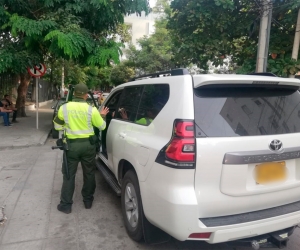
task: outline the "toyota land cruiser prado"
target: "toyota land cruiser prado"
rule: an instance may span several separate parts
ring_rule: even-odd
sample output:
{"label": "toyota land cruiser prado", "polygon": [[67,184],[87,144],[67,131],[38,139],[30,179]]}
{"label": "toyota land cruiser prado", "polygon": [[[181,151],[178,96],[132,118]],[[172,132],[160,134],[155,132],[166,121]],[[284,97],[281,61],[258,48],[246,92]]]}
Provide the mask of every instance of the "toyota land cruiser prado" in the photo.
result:
{"label": "toyota land cruiser prado", "polygon": [[201,240],[210,243],[226,242],[247,239],[254,245],[272,244],[280,247],[285,245],[288,237],[300,220],[300,96],[298,91],[300,81],[296,79],[259,75],[191,75],[184,69],[176,69],[171,71],[144,76],[114,88],[102,105],[109,107],[111,112],[107,119],[107,128],[101,134],[101,146],[97,163],[99,168],[113,188],[121,197],[122,211],[127,232],[132,239],[138,241],[144,238],[148,242],[153,242],[158,237],[166,239],[169,235],[179,240]]}

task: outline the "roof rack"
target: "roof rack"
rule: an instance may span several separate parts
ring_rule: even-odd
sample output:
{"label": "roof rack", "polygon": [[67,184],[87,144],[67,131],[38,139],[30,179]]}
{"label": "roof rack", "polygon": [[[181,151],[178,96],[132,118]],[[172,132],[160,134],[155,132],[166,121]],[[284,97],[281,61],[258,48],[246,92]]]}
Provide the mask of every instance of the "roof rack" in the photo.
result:
{"label": "roof rack", "polygon": [[276,77],[278,76],[273,73],[269,72],[253,72],[248,74],[249,75],[254,75],[265,76],[269,76]]}
{"label": "roof rack", "polygon": [[169,71],[158,72],[144,75],[139,76],[131,79],[131,81],[133,81],[144,78],[153,78],[170,76],[187,75],[189,75],[190,74],[188,70],[185,68],[176,68],[178,69],[173,69]]}

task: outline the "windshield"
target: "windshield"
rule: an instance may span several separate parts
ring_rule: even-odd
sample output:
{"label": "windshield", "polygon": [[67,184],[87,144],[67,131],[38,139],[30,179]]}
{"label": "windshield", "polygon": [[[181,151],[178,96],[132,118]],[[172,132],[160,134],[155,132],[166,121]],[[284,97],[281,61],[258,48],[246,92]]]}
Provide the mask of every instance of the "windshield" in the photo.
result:
{"label": "windshield", "polygon": [[284,87],[280,86],[274,87],[259,87],[236,85],[234,86],[226,86],[208,87],[195,89],[194,94],[195,117],[196,133],[197,137],[226,137],[249,136],[270,135],[292,133],[296,133],[300,132],[300,97],[299,93],[295,87]]}

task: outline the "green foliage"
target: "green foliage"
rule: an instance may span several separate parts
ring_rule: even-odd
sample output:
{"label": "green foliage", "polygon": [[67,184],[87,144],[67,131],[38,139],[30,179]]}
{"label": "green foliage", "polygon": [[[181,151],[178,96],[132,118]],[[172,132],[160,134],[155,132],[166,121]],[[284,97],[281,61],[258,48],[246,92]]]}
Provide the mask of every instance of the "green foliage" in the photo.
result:
{"label": "green foliage", "polygon": [[89,39],[82,34],[78,33],[69,33],[65,34],[59,30],[54,30],[50,32],[45,36],[45,41],[54,40],[56,40],[59,48],[62,49],[65,55],[70,57],[71,58],[78,58],[78,57],[83,55],[85,49],[88,53],[92,52],[93,48],[93,43],[92,39]]}
{"label": "green foliage", "polygon": [[102,46],[100,46],[94,49],[94,53],[91,54],[87,60],[87,63],[90,65],[100,65],[104,66],[109,64],[109,60],[111,60],[115,62],[115,63],[119,63],[119,58],[121,54],[122,53],[120,48],[122,45],[111,40],[104,45]]}
{"label": "green foliage", "polygon": [[111,83],[115,86],[128,82],[129,80],[135,76],[135,72],[134,69],[129,66],[128,66],[127,62],[122,62],[119,64],[112,68],[110,77]]}
{"label": "green foliage", "polygon": [[152,12],[156,14],[168,14],[166,15],[170,14],[171,9],[170,6],[170,0],[156,0],[156,5],[152,8]]}
{"label": "green foliage", "polygon": [[75,85],[79,83],[83,83],[87,85],[91,89],[104,89],[111,85],[110,80],[111,67],[106,67],[100,68],[96,66],[81,66],[72,60],[64,60],[52,58],[48,57],[45,63],[49,65],[49,72],[44,78],[51,82],[54,85],[61,86],[62,76],[62,67],[64,67],[64,85],[67,86],[70,84]]}
{"label": "green foliage", "polygon": [[300,60],[296,61],[298,60],[291,59],[291,57],[289,56],[282,56],[281,58],[271,59],[268,60],[268,71],[269,71],[279,76],[286,77],[287,77],[290,75],[294,75],[298,72],[300,71]]}
{"label": "green foliage", "polygon": [[102,67],[104,68],[99,68],[98,75],[98,77],[100,81],[100,88],[103,89],[107,89],[108,87],[114,85],[111,82],[110,76],[111,76],[112,67]]}
{"label": "green foliage", "polygon": [[55,27],[56,23],[50,20],[40,20],[38,21],[26,18],[27,17],[21,17],[17,14],[13,14],[10,18],[10,21],[6,24],[3,25],[2,28],[11,27],[11,33],[13,37],[18,37],[18,33],[22,33],[26,36],[39,36],[43,35],[43,32],[47,31]]}
{"label": "green foliage", "polygon": [[92,65],[105,66],[111,61],[118,63],[122,44],[114,41],[116,34],[122,33],[123,43],[128,37],[128,31],[126,35],[126,28],[122,26],[124,22],[124,15],[144,11],[148,12],[148,0],[120,0],[116,1],[100,0],[87,0],[83,1],[63,0],[48,0],[30,1],[8,0],[0,0],[0,54],[1,58],[0,65],[0,72],[7,72],[11,71],[17,73],[26,72],[26,68],[36,63],[44,61],[46,57],[61,58],[68,60],[72,59],[83,65]]}
{"label": "green foliage", "polygon": [[[168,17],[168,28],[173,39],[176,48],[178,49],[175,55],[175,59],[178,64],[185,66],[191,63],[195,64],[202,68],[206,69],[208,60],[212,62],[216,65],[223,65],[223,58],[227,56],[231,57],[233,63],[243,66],[238,72],[252,71],[255,70],[255,58],[256,60],[260,15],[263,6],[259,6],[260,1],[246,0],[186,0],[175,0],[171,2],[171,11]],[[290,54],[292,48],[298,9],[300,6],[300,0],[275,0],[273,3],[273,18],[270,41],[270,52]]]}
{"label": "green foliage", "polygon": [[138,42],[140,49],[135,48],[132,44],[126,52],[128,60],[128,64],[135,69],[137,75],[156,72],[161,71],[169,70],[175,67],[173,60],[174,56],[174,49],[173,44],[170,37],[169,32],[166,28],[167,23],[165,18],[161,18],[155,22],[155,33],[149,37],[145,37],[138,40]]}

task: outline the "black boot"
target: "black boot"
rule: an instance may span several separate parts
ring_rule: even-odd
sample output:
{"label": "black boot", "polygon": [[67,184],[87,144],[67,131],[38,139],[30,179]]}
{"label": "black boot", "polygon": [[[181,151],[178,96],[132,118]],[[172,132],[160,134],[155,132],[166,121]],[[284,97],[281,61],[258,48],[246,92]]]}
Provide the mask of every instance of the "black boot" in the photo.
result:
{"label": "black boot", "polygon": [[92,206],[93,201],[84,201],[84,204],[86,209],[90,209]]}
{"label": "black boot", "polygon": [[58,204],[57,209],[62,212],[66,214],[70,214],[71,212],[71,207],[67,207],[60,204]]}

